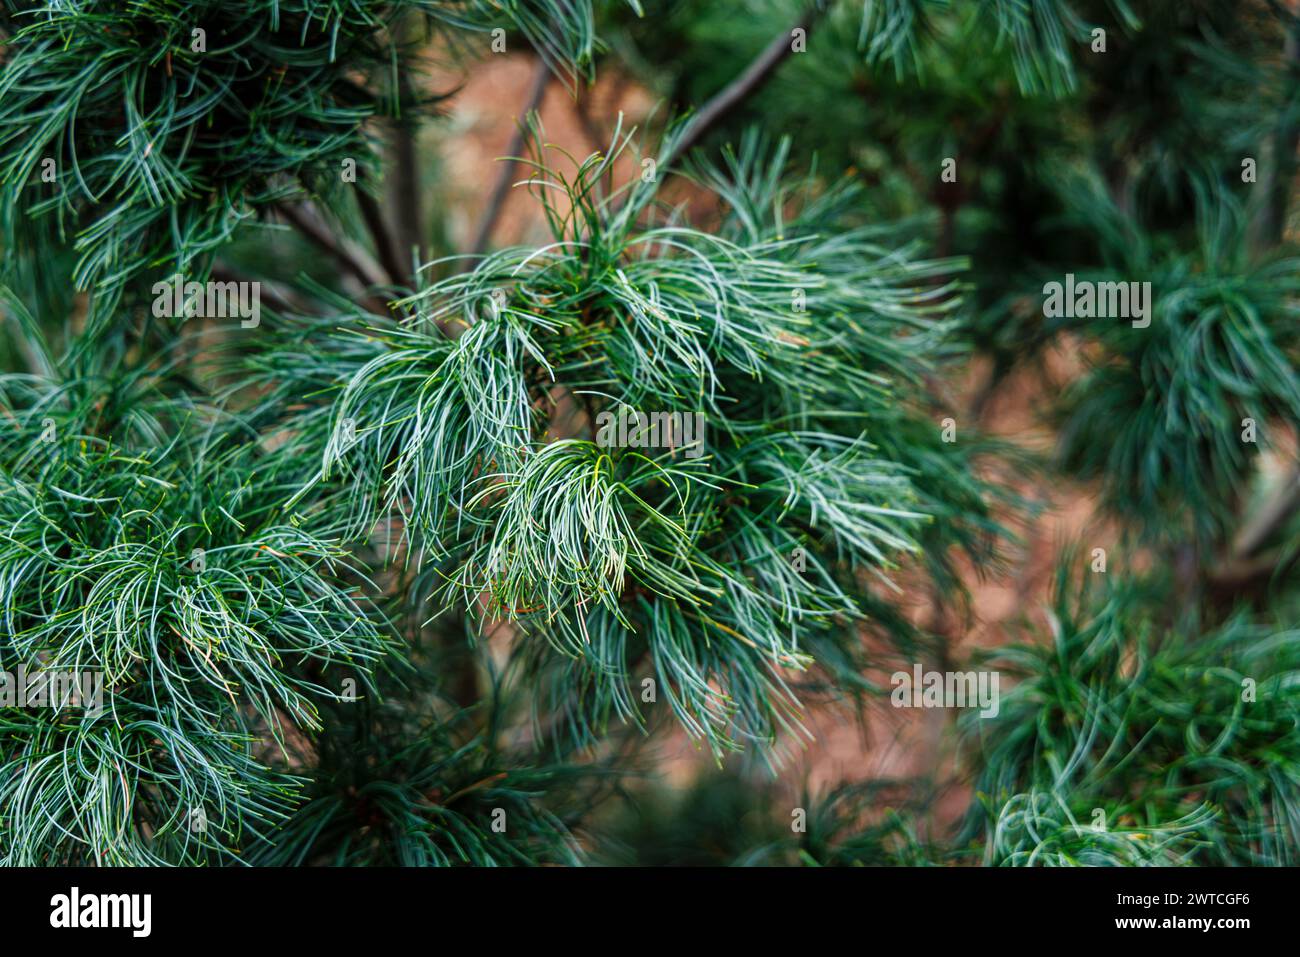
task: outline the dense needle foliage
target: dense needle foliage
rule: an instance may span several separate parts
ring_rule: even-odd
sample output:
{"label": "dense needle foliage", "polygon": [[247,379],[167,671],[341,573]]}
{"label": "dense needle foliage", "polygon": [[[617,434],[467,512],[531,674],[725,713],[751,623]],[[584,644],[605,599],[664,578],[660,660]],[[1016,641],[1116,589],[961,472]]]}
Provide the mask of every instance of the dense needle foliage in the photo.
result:
{"label": "dense needle foliage", "polygon": [[[506,865],[581,864],[1023,865],[1294,864],[1300,831],[1299,468],[1300,268],[1289,218],[1300,116],[1300,19],[1281,3],[967,0],[753,0],[742,15],[707,0],[595,3],[585,0],[230,0],[3,2],[0,13],[0,668],[99,674],[102,708],[0,706],[0,864]],[[521,103],[518,148],[501,181],[527,197],[534,229],[522,245],[490,243],[500,197],[488,198],[480,249],[452,242],[427,146],[456,90],[426,76],[431,63],[488,71],[500,53],[537,62],[591,142],[575,153]],[[999,676],[997,713],[948,712],[952,755],[929,775],[853,775],[810,790],[798,770],[828,723],[889,723],[891,674],[914,666]],[[1055,595],[1004,625],[992,649],[974,650],[979,586],[1009,575],[1053,491],[1083,487],[1118,530],[1099,560],[1090,539],[1053,555]],[[1150,283],[1150,324],[1045,310],[1045,282]],[[256,316],[160,308],[157,293],[174,279],[259,287]],[[1044,386],[1035,413],[1053,450],[997,427],[996,397],[1024,376]],[[590,84],[610,76],[664,100],[643,124],[591,112]],[[656,785],[660,743],[689,740],[711,768],[686,789]]]}

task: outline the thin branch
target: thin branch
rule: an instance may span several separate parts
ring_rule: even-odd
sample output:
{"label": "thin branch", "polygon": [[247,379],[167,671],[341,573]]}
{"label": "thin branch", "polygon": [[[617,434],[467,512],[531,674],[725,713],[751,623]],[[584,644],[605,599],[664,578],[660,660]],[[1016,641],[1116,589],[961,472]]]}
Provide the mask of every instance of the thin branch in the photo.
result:
{"label": "thin branch", "polygon": [[1271,576],[1298,557],[1294,551],[1283,548],[1260,553],[1262,547],[1273,534],[1286,525],[1300,508],[1300,465],[1296,465],[1268,500],[1247,520],[1234,539],[1228,555],[1218,566],[1209,572],[1209,581],[1220,588],[1242,588],[1254,581]]}
{"label": "thin branch", "polygon": [[[356,193],[357,202],[364,221],[373,239],[378,257],[390,281],[395,285],[410,286],[409,270],[405,268],[384,218],[383,212],[376,200],[363,190],[359,188]],[[412,197],[411,202],[418,201]]]}
{"label": "thin branch", "polygon": [[[516,158],[524,148],[525,128],[519,124],[507,148],[505,158],[500,169],[483,216],[468,249],[475,256],[485,251],[500,215],[514,178],[517,165]],[[536,65],[527,103],[521,115],[526,116],[540,107],[550,78],[550,70],[540,58]]]}
{"label": "thin branch", "polygon": [[1283,526],[1300,508],[1300,465],[1294,467],[1273,496],[1243,526],[1233,543],[1233,555],[1238,558],[1250,558],[1275,531]]}
{"label": "thin branch", "polygon": [[[392,175],[389,182],[388,199],[394,217],[397,242],[398,259],[406,263],[415,249],[418,261],[422,263],[428,259],[428,244],[425,237],[420,188],[419,165],[416,146],[418,115],[415,110],[416,95],[408,73],[403,70],[399,76],[399,100],[403,108],[402,116],[393,125],[389,147]],[[409,268],[402,265],[397,275],[409,277]]]}
{"label": "thin branch", "polygon": [[386,278],[378,266],[370,260],[367,254],[354,244],[335,236],[321,221],[307,204],[298,205],[284,203],[276,205],[278,212],[308,240],[326,252],[366,288],[386,285]]}
{"label": "thin branch", "polygon": [[1252,558],[1227,562],[1213,569],[1209,575],[1209,584],[1217,589],[1229,591],[1235,594],[1257,583],[1268,581],[1296,560],[1296,553],[1274,549]]}
{"label": "thin branch", "polygon": [[[600,152],[604,150],[607,139],[591,113],[589,100],[592,92],[591,88],[580,89],[572,102],[574,113],[586,136],[593,151]],[[617,107],[620,98],[615,96],[609,100]]]}
{"label": "thin branch", "polygon": [[690,151],[733,110],[754,95],[768,80],[777,67],[793,53],[792,33],[797,29],[808,31],[824,10],[818,2],[807,7],[798,19],[789,29],[775,37],[742,74],[705,104],[695,115],[673,152],[664,160],[665,164]]}
{"label": "thin branch", "polygon": [[[819,2],[813,2],[803,12],[797,21],[786,31],[776,36],[750,65],[732,82],[712,98],[690,119],[677,142],[671,146],[661,161],[661,165],[667,166],[691,150],[734,109],[754,95],[767,81],[775,70],[793,51],[793,32],[798,29],[808,30],[824,10]],[[614,205],[614,210],[622,210],[633,195],[625,192]]]}
{"label": "thin branch", "polygon": [[[253,280],[259,283],[259,296],[276,312],[287,314],[304,311],[306,307],[301,304],[295,306],[291,299],[291,293],[281,289],[274,283],[263,279]],[[211,272],[213,280],[223,283],[249,281],[249,277],[227,264],[218,263],[213,265]]]}

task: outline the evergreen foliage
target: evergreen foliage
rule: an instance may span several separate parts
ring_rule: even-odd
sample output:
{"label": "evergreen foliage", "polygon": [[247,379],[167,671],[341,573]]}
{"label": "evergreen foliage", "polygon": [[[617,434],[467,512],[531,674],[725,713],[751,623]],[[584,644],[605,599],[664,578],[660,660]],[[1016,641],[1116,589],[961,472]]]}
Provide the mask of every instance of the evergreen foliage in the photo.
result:
{"label": "evergreen foliage", "polygon": [[[975,0],[755,0],[744,15],[703,0],[595,4],[585,0],[5,1],[0,13],[0,668],[102,674],[103,708],[0,706],[0,864],[138,865],[1291,865],[1300,841],[1300,699],[1298,267],[1291,201],[1300,117],[1300,16],[1278,2]],[[621,116],[585,116],[599,149],[575,156],[550,141],[536,112],[523,117],[515,176],[545,235],[522,246],[450,247],[445,212],[419,203],[434,162],[415,148],[414,130],[440,127],[445,100],[421,72],[431,56],[483,70],[501,39],[552,72],[570,109],[598,76],[622,75],[668,103],[639,130]],[[871,777],[808,788],[798,767],[825,721],[889,721],[890,674],[914,665],[999,674],[1000,708],[950,721],[959,779]],[[970,585],[1008,574],[1050,491],[1070,484],[1096,493],[1100,514],[1120,527],[1110,566],[1088,567],[1086,540],[1060,555],[1051,607],[1028,608],[1005,645],[972,653]],[[1150,323],[1043,310],[1045,282],[1150,282]],[[260,282],[261,312],[250,321],[158,309],[157,288],[184,282]],[[994,427],[990,403],[1016,375],[1046,384],[1039,419],[1054,431],[1052,455]],[[655,786],[657,746],[682,737],[716,766],[685,790]],[[964,819],[945,823],[937,810],[952,788],[970,790]],[[1048,358],[1072,348],[1083,368],[1058,384]]]}

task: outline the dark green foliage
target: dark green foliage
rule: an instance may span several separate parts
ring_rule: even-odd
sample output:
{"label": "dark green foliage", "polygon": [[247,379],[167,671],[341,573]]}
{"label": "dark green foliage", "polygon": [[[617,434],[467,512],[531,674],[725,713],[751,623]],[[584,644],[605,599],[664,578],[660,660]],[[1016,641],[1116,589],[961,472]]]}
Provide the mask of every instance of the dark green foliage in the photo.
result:
{"label": "dark green foliage", "polygon": [[927,793],[921,782],[895,782],[879,779],[863,783],[842,785],[815,799],[805,794],[801,803],[808,811],[807,832],[786,840],[785,858],[797,843],[797,857],[789,862],[814,866],[926,866],[944,862],[945,852],[917,835],[917,822],[927,814]]}
{"label": "dark green foliage", "polygon": [[632,797],[605,826],[609,833],[606,864],[653,866],[925,866],[957,857],[918,836],[917,825],[928,813],[928,792],[920,782],[896,782],[881,780],[839,786],[815,797],[805,792],[795,802],[778,790],[768,776],[713,772],[701,775],[688,789],[674,796],[662,788]]}
{"label": "dark green foliage", "polygon": [[[528,750],[503,748],[497,721],[504,707],[495,690],[484,703],[486,714],[462,710],[433,698],[436,706],[414,711],[407,703],[361,701],[335,706],[325,733],[315,742],[315,780],[302,805],[249,862],[266,865],[330,864],[343,866],[558,865],[583,863],[588,855],[571,826],[589,816],[591,807],[615,780],[608,770],[566,762],[540,763]],[[409,696],[412,689],[393,685],[391,689]]]}
{"label": "dark green foliage", "polygon": [[969,729],[979,736],[979,798],[968,825],[986,835],[986,863],[1287,865],[1294,862],[1300,799],[1300,738],[1295,733],[1300,655],[1300,632],[1238,614],[1199,637],[1188,619],[1170,621],[1145,610],[1153,595],[1139,587],[1114,589],[1096,597],[1075,587],[1063,572],[1052,620],[1051,645],[1008,647],[991,662],[1018,683],[1003,696],[1001,714]]}
{"label": "dark green foliage", "polygon": [[[12,49],[0,72],[0,191],[6,245],[16,247],[70,239],[79,255],[75,277],[78,286],[121,285],[148,269],[189,272],[231,239],[238,227],[278,200],[337,181],[345,159],[356,165],[358,179],[373,169],[372,137],[361,124],[374,115],[421,108],[417,102],[398,104],[384,90],[396,90],[397,53],[392,38],[403,15],[421,15],[431,23],[482,30],[504,22],[539,40],[553,63],[575,69],[592,56],[591,14],[584,4],[439,0],[274,0],[122,3],[91,0],[54,4],[5,0],[0,26]],[[53,161],[53,183],[44,178],[46,160]]]}
{"label": "dark green foliage", "polygon": [[[1064,322],[1080,330],[1086,325],[1102,347],[1090,371],[1075,382],[1064,400],[1060,454],[1071,473],[1102,480],[1110,506],[1136,530],[1178,537],[1192,535],[1204,541],[1222,540],[1235,517],[1255,453],[1276,443],[1268,422],[1300,422],[1300,383],[1292,358],[1300,341],[1296,295],[1300,288],[1300,259],[1288,258],[1253,265],[1246,256],[1244,230],[1230,208],[1208,210],[1201,240],[1195,253],[1159,252],[1094,189],[1079,183],[1080,204],[1097,220],[1088,224],[1105,245],[1105,269],[1079,273],[1077,278],[1104,281],[1137,275],[1152,284],[1151,326],[1143,329],[1122,320]],[[1242,441],[1246,431],[1253,431],[1258,441]]]}
{"label": "dark green foliage", "polygon": [[[74,237],[79,254],[77,283],[121,282],[156,264],[179,272],[229,238],[239,224],[301,177],[336,169],[345,155],[365,163],[371,153],[358,133],[361,121],[378,107],[355,76],[386,65],[388,56],[374,34],[385,5],[366,2],[308,3],[81,3],[66,5],[7,2],[3,26],[13,45],[0,82],[4,197],[8,242],[52,236],[43,216],[52,217],[60,235]],[[54,183],[43,182],[41,164],[54,160]]]}
{"label": "dark green foliage", "polygon": [[770,790],[739,774],[716,771],[703,774],[682,792],[660,787],[632,797],[603,823],[606,836],[601,863],[622,866],[730,866],[760,863],[767,848],[784,841],[783,827]]}

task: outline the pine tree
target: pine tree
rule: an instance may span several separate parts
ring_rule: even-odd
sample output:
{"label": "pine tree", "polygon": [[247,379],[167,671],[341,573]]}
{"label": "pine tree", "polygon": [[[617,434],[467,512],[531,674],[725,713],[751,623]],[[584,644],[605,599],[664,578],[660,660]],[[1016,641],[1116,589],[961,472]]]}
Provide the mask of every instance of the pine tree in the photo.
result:
{"label": "pine tree", "polygon": [[[9,864],[514,865],[606,863],[1002,864],[1291,864],[1300,845],[1297,640],[1297,261],[1289,218],[1300,117],[1300,15],[1284,3],[890,0],[756,3],[741,23],[724,4],[569,0],[287,0],[10,3],[0,12],[0,316],[0,670],[100,675],[103,704],[0,708],[0,862]],[[589,83],[611,71],[647,87],[668,105],[638,129],[619,115],[585,117],[601,148],[577,157],[551,143],[537,113],[522,108],[517,149],[468,248],[451,246],[416,139],[446,108],[422,75],[430,54],[478,68],[500,48],[528,52],[549,79],[582,111]],[[874,721],[912,665],[1001,676],[997,713],[967,709],[951,724],[970,807],[955,827],[936,824],[937,781],[872,778],[811,790],[796,775],[816,711]],[[1047,633],[1029,617],[1003,647],[971,652],[971,580],[1003,575],[1051,486],[1085,482],[1122,533],[1109,555],[1084,540],[1061,554]],[[991,429],[993,400],[1016,374],[1050,380],[1046,358],[1067,342],[1088,362],[1041,413],[1055,433],[1052,455]],[[647,790],[658,740],[682,733],[720,769],[683,794]],[[1044,301],[1067,283],[1150,285],[1121,317]],[[493,224],[509,186],[527,194],[548,237],[528,246],[492,246]],[[988,373],[968,397],[957,386],[976,361]]]}

